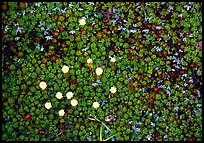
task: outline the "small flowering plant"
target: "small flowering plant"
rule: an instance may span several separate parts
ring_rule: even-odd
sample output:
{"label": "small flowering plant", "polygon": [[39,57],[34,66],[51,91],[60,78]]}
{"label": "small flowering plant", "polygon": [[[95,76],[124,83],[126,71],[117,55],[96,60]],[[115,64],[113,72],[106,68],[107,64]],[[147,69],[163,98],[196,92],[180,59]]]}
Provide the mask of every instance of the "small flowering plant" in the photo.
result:
{"label": "small flowering plant", "polygon": [[45,104],[45,108],[48,109],[50,109],[52,107],[51,102],[46,102]]}
{"label": "small flowering plant", "polygon": [[83,18],[79,20],[79,25],[84,26],[86,24],[86,20]]}
{"label": "small flowering plant", "polygon": [[65,113],[64,110],[65,109],[61,109],[59,112],[59,116],[64,116]]}
{"label": "small flowering plant", "polygon": [[117,88],[115,87],[111,87],[110,90],[111,93],[116,93],[117,92]]}
{"label": "small flowering plant", "polygon": [[94,102],[92,106],[95,108],[97,108],[101,105],[97,102]]}
{"label": "small flowering plant", "polygon": [[62,69],[63,74],[64,73],[68,73],[69,69],[69,67],[67,66],[63,66]]}
{"label": "small flowering plant", "polygon": [[68,92],[66,95],[67,99],[71,99],[73,97],[73,93],[72,92]]}
{"label": "small flowering plant", "polygon": [[55,96],[56,96],[57,99],[62,99],[63,97],[62,93],[61,92],[57,92]]}
{"label": "small flowering plant", "polygon": [[47,86],[46,82],[40,82],[40,84],[39,85],[42,90],[44,90]]}
{"label": "small flowering plant", "polygon": [[104,70],[100,67],[97,67],[96,70],[96,75],[98,76],[102,75],[103,71]]}

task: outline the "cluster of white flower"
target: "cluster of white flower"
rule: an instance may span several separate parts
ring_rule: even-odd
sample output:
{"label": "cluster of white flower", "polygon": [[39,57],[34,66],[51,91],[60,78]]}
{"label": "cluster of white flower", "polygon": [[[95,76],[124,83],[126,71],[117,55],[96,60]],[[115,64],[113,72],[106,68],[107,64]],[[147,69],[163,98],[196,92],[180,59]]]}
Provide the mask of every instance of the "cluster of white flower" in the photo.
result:
{"label": "cluster of white flower", "polygon": [[[57,92],[55,96],[57,99],[62,99],[63,97],[62,93],[61,92]],[[78,102],[76,99],[72,99],[71,101],[71,105],[74,106],[75,106],[79,103]],[[45,104],[45,108],[48,109],[50,109],[52,106],[50,102],[46,102]],[[68,92],[66,95],[67,98],[70,99],[73,97],[73,93],[72,92]],[[64,116],[65,112],[64,113],[64,109],[62,109],[59,111],[59,115],[62,116]]]}
{"label": "cluster of white flower", "polygon": [[[74,95],[73,92],[70,91],[66,93],[66,95],[67,99],[71,99],[73,100],[71,100],[71,104],[72,106],[76,106],[78,103],[79,102],[75,99],[72,99]],[[97,77],[98,76],[102,75],[103,71],[104,70],[100,67],[97,67],[96,70]],[[42,90],[43,90],[47,87],[47,83],[43,81],[39,83],[39,85]],[[62,68],[62,72],[66,74],[67,72],[68,74],[69,68],[69,67],[64,65]],[[61,99],[63,98],[63,94],[61,92],[57,92],[55,96],[57,99]],[[46,102],[45,104],[45,108],[48,109],[52,108],[52,106],[51,102]],[[101,105],[96,101],[94,101],[92,107],[96,109]],[[109,91],[114,94],[115,93],[117,92],[117,88],[115,87],[111,87]],[[64,108],[63,110],[62,108],[59,112],[60,117],[61,116],[64,116],[65,114]],[[92,64],[93,63],[92,59],[89,58],[87,61],[88,64]],[[109,60],[113,63],[117,61],[116,60],[115,58],[111,58],[111,60]]]}

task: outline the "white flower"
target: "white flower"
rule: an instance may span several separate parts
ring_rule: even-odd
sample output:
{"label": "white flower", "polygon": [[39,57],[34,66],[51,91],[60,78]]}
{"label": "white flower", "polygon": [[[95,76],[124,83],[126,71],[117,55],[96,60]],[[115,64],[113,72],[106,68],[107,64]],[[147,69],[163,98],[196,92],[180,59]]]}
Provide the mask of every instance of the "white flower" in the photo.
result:
{"label": "white flower", "polygon": [[69,71],[69,67],[67,66],[63,66],[62,71],[64,72],[62,73],[67,73]]}
{"label": "white flower", "polygon": [[66,95],[67,98],[70,99],[73,97],[73,93],[72,92],[68,92]]}
{"label": "white flower", "polygon": [[86,20],[82,18],[83,19],[79,20],[79,25],[85,25],[86,24]]}
{"label": "white flower", "polygon": [[60,117],[61,116],[64,116],[65,112],[64,113],[64,109],[61,109],[59,112]]}
{"label": "white flower", "polygon": [[72,99],[71,101],[71,105],[74,106],[75,106],[79,103],[78,102],[76,99]]}
{"label": "white flower", "polygon": [[93,63],[92,59],[90,57],[87,61],[88,64]]}
{"label": "white flower", "polygon": [[110,58],[112,59],[109,61],[114,62],[117,60],[115,58]]}
{"label": "white flower", "polygon": [[63,98],[62,93],[61,92],[57,92],[56,94],[56,98],[59,99]]}
{"label": "white flower", "polygon": [[100,104],[98,102],[94,102],[92,106],[95,108],[98,108]]}
{"label": "white flower", "polygon": [[96,69],[96,73],[99,77],[103,72],[103,69],[99,67],[97,67]]}
{"label": "white flower", "polygon": [[111,87],[110,92],[112,93],[116,93],[117,89],[116,87]]}
{"label": "white flower", "polygon": [[50,102],[46,102],[45,104],[45,108],[48,109],[50,109],[52,106]]}
{"label": "white flower", "polygon": [[46,82],[40,82],[40,85],[39,85],[42,90],[44,90],[47,86]]}

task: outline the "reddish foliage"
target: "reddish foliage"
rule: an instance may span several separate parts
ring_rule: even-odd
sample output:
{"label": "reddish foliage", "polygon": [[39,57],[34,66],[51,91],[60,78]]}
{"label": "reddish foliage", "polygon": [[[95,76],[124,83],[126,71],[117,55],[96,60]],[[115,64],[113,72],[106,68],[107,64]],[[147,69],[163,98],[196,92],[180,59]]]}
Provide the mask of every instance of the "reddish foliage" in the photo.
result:
{"label": "reddish foliage", "polygon": [[147,27],[150,28],[153,26],[150,24],[148,24]]}
{"label": "reddish foliage", "polygon": [[192,138],[188,138],[187,141],[196,141],[196,138],[194,137],[190,137]]}
{"label": "reddish foliage", "polygon": [[163,56],[167,56],[168,52],[167,50],[163,50],[163,53],[162,51]]}
{"label": "reddish foliage", "polygon": [[64,29],[62,26],[59,26],[59,28],[61,32],[65,30]]}
{"label": "reddish foliage", "polygon": [[108,18],[109,18],[115,14],[112,14],[111,12],[111,8],[108,9],[104,12],[102,12],[104,15],[105,16]]}
{"label": "reddish foliage", "polygon": [[41,129],[39,133],[42,134],[46,133]]}
{"label": "reddish foliage", "polygon": [[166,78],[167,76],[167,74],[163,74],[162,77],[162,78]]}
{"label": "reddish foliage", "polygon": [[56,43],[57,41],[56,37],[55,39],[54,37],[52,40],[52,43]]}
{"label": "reddish foliage", "polygon": [[160,135],[157,131],[155,134],[156,137],[160,136]]}
{"label": "reddish foliage", "polygon": [[105,17],[103,20],[103,22],[108,22],[109,20],[109,18]]}
{"label": "reddish foliage", "polygon": [[3,11],[4,10],[7,10],[8,8],[7,4],[5,2],[2,6]]}
{"label": "reddish foliage", "polygon": [[181,74],[185,73],[185,71],[183,70],[181,70],[180,73]]}
{"label": "reddish foliage", "polygon": [[158,88],[156,86],[153,90],[155,91],[153,92],[157,92],[158,90]]}
{"label": "reddish foliage", "polygon": [[161,34],[162,32],[160,29],[157,33],[157,34]]}
{"label": "reddish foliage", "polygon": [[57,19],[58,23],[60,20],[60,16],[58,14]]}
{"label": "reddish foliage", "polygon": [[40,42],[40,38],[36,37],[38,38],[35,38],[36,43],[37,42]]}
{"label": "reddish foliage", "polygon": [[30,113],[28,113],[24,118],[24,120],[28,120],[30,117]]}

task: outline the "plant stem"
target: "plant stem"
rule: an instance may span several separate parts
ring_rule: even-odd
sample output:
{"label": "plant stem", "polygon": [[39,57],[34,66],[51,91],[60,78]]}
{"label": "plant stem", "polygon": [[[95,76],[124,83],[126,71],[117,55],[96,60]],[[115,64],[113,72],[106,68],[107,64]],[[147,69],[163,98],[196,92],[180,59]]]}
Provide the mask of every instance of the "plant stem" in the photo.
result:
{"label": "plant stem", "polygon": [[101,123],[110,131],[111,131],[104,123],[95,117],[95,120]]}
{"label": "plant stem", "polygon": [[100,128],[100,141],[104,141],[102,139],[102,129],[103,129],[101,125]]}
{"label": "plant stem", "polygon": [[102,141],[107,141],[116,135],[117,133],[108,138]]}

